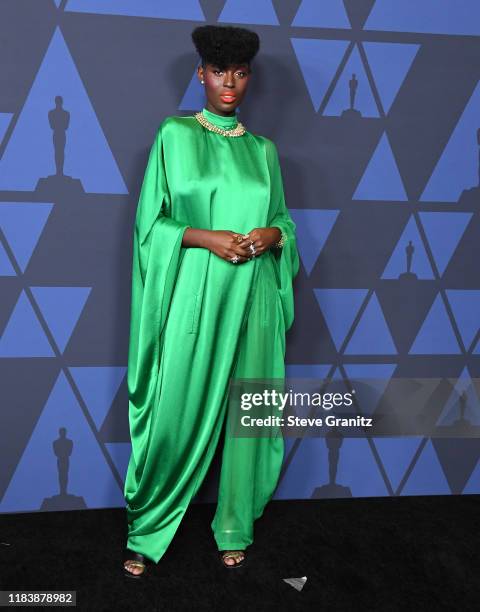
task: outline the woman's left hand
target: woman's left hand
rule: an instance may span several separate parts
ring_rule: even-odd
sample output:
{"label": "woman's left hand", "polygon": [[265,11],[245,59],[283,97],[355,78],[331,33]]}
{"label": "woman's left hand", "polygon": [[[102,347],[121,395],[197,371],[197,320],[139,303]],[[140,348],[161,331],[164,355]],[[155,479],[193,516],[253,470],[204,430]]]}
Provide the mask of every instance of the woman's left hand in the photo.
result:
{"label": "woman's left hand", "polygon": [[257,257],[265,252],[272,247],[275,243],[279,241],[281,237],[281,231],[276,227],[266,227],[262,228],[254,228],[247,234],[243,235],[243,239],[239,244],[250,249],[249,245],[253,244],[255,251],[251,258]]}

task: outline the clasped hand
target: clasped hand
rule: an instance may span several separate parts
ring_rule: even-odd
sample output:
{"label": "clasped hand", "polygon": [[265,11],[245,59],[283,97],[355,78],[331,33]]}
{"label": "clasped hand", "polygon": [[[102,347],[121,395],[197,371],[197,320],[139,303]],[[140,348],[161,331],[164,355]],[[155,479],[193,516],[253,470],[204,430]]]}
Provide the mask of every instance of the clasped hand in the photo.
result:
{"label": "clasped hand", "polygon": [[[279,229],[275,227],[267,227],[263,228],[255,228],[246,234],[242,234],[228,230],[211,230],[211,240],[208,248],[217,255],[226,260],[229,261],[236,256],[238,257],[237,264],[243,263],[261,255],[273,246],[281,238],[281,233]],[[255,252],[252,252],[251,245],[253,245]]]}

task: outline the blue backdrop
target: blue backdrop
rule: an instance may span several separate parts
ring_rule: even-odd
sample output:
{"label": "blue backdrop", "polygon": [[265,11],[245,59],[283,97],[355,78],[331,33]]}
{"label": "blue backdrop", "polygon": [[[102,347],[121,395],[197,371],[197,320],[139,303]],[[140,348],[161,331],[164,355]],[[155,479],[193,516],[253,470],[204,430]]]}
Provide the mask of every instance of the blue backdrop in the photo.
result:
{"label": "blue backdrop", "polygon": [[[248,129],[274,139],[280,152],[287,202],[297,226],[301,268],[295,283],[296,319],[287,339],[287,373],[291,376],[389,379],[393,377],[455,377],[459,394],[480,372],[480,226],[479,222],[480,4],[475,0],[5,0],[0,4],[0,375],[2,393],[0,439],[0,512],[11,512],[124,506],[123,482],[130,451],[126,385],[133,223],[147,156],[158,125],[165,116],[191,114],[204,106],[203,90],[196,76],[197,58],[190,39],[191,29],[202,23],[244,25],[258,32],[262,42],[249,92],[239,114]],[[334,486],[329,486],[329,457],[324,438],[288,439],[285,464],[275,498],[478,493],[480,489],[480,439],[457,440],[422,437],[375,438],[344,438],[338,457]],[[217,499],[218,455],[196,501]],[[480,424],[477,397],[470,396],[466,419],[473,432]],[[439,406],[439,417],[446,426],[444,406]]]}

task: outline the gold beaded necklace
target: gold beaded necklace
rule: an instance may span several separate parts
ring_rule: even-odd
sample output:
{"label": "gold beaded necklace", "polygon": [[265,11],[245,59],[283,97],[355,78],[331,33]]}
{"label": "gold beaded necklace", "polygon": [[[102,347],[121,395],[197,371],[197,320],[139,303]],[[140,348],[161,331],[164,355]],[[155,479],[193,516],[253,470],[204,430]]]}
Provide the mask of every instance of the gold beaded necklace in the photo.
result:
{"label": "gold beaded necklace", "polygon": [[197,112],[194,116],[199,122],[202,125],[209,130],[227,137],[238,137],[242,135],[246,132],[246,129],[241,122],[238,122],[236,128],[228,130],[220,127],[211,122],[204,116],[202,112]]}

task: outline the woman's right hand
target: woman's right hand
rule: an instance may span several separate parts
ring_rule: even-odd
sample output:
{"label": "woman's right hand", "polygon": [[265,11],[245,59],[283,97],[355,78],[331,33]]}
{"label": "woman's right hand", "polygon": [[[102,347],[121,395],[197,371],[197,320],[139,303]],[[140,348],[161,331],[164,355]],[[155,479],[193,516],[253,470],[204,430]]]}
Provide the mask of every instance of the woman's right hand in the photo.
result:
{"label": "woman's right hand", "polygon": [[204,241],[204,246],[223,259],[231,262],[231,258],[237,255],[238,257],[236,264],[244,263],[250,259],[252,254],[250,249],[245,246],[240,246],[238,242],[242,237],[244,235],[228,230],[209,230]]}

